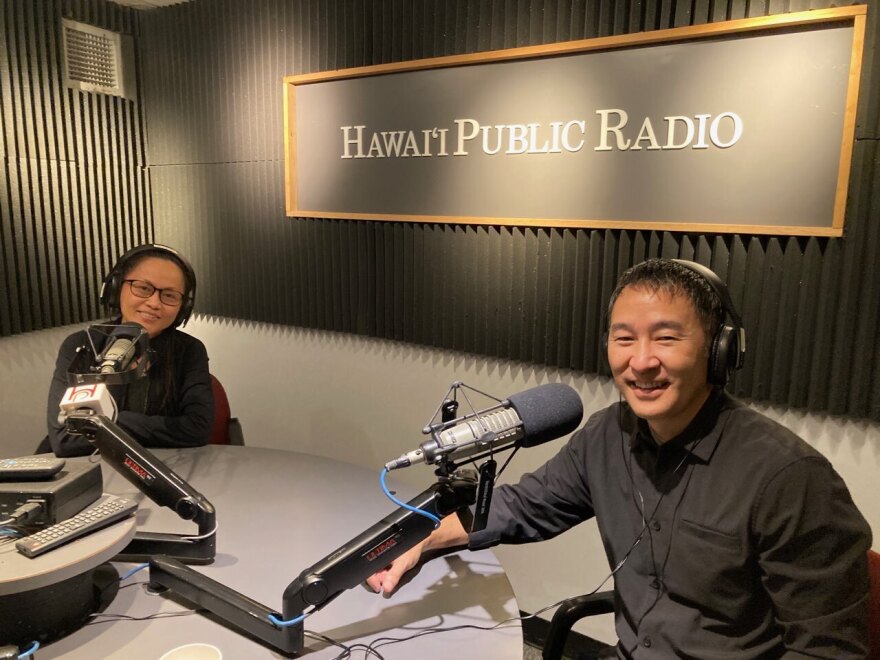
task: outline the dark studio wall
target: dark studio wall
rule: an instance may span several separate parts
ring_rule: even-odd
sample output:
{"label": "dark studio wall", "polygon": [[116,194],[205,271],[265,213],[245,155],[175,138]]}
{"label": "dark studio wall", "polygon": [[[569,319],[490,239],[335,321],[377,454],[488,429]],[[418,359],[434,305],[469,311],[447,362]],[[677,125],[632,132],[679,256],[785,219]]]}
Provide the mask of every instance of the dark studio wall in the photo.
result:
{"label": "dark studio wall", "polygon": [[[84,94],[59,89],[45,113],[57,115],[66,108],[86,106],[111,138],[133,146],[118,180],[139,203],[113,207],[53,208],[47,214],[22,213],[9,189],[26,162],[9,145],[35,142],[21,129],[35,104],[8,102],[18,85],[40,82],[47,75],[12,73],[12,67],[39,70],[47,65],[22,62],[20,37],[6,49],[11,70],[2,70],[4,157],[11,168],[2,192],[4,283],[19,294],[0,299],[3,335],[94,318],[98,272],[125,247],[152,236],[189,254],[200,276],[198,311],[221,316],[366,335],[592,373],[601,368],[599,340],[602,310],[618,273],[648,256],[692,258],[712,266],[729,284],[749,336],[747,361],[731,389],[741,396],[816,411],[880,420],[880,268],[880,172],[878,158],[880,67],[876,62],[877,4],[869,1],[867,38],[844,239],[827,239],[610,230],[537,229],[285,218],[281,77],[287,75],[680,26],[832,6],[827,2],[543,0],[419,1],[389,0],[198,0],[160,10],[133,13],[99,1],[47,2],[45,12],[88,14],[136,34],[141,103],[81,99]],[[55,235],[89,223],[96,225],[92,244],[60,249]],[[21,3],[4,0],[4,31],[28,34]],[[37,176],[29,197],[43,196],[46,183]],[[127,131],[112,128],[117,115],[125,115]],[[101,136],[86,121],[79,132]],[[6,264],[11,249],[21,263]]]}
{"label": "dark studio wall", "polygon": [[137,13],[110,3],[91,0],[1,0],[0,5],[0,156],[3,166],[0,181],[0,336],[91,320],[99,315],[98,284],[123,249],[151,239],[149,176],[146,161],[142,103],[100,94],[74,92],[64,87],[62,73],[61,17],[69,18],[124,34],[137,34]]}

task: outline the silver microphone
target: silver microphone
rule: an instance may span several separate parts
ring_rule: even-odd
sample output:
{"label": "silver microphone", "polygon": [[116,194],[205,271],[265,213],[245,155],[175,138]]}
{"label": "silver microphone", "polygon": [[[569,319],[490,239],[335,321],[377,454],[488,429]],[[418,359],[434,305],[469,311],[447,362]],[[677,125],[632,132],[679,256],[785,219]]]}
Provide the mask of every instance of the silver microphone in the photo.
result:
{"label": "silver microphone", "polygon": [[110,374],[125,371],[129,366],[134,358],[137,339],[143,331],[143,327],[136,323],[130,322],[119,326],[112,332],[107,341],[107,347],[98,358],[99,364],[98,371],[102,374]]}
{"label": "silver microphone", "polygon": [[388,471],[420,463],[435,464],[446,456],[452,455],[456,460],[464,459],[486,450],[511,446],[531,447],[565,435],[575,430],[583,416],[583,405],[577,392],[567,385],[560,383],[549,383],[512,395],[500,404],[463,418],[456,424],[438,428],[430,427],[431,439],[420,444],[419,448],[386,463],[385,467]]}
{"label": "silver microphone", "polygon": [[124,371],[130,363],[134,353],[133,349],[135,342],[127,338],[122,337],[116,339],[108,349],[103,354],[99,369],[99,373],[105,374],[110,373],[116,373],[120,371]]}
{"label": "silver microphone", "polygon": [[489,413],[478,413],[456,425],[434,434],[431,440],[421,443],[418,449],[406,453],[384,465],[389,471],[425,462],[433,464],[442,457],[454,452],[457,459],[462,459],[487,449],[519,440],[523,437],[521,420],[515,410],[508,408]]}

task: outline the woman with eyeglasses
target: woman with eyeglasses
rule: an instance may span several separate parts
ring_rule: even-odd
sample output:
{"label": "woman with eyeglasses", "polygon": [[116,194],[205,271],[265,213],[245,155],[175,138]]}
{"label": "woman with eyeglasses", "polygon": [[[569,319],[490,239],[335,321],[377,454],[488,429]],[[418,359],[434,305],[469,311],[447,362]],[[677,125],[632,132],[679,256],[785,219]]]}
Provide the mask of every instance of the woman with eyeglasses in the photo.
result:
{"label": "woman with eyeglasses", "polygon": [[[196,286],[195,273],[185,258],[172,248],[155,244],[148,244],[134,248],[123,255],[105,279],[101,291],[101,300],[115,315],[111,323],[137,323],[147,331],[152,354],[148,368],[142,377],[125,384],[107,386],[118,407],[117,424],[143,445],[151,447],[192,447],[207,444],[212,429],[214,405],[206,350],[201,341],[177,329],[186,322],[192,312]],[[53,451],[57,456],[66,457],[90,454],[96,449],[83,437],[69,434],[58,419],[60,401],[69,385],[67,373],[79,347],[88,344],[87,330],[81,330],[69,336],[60,348],[48,398],[47,418],[49,434],[37,451]]]}

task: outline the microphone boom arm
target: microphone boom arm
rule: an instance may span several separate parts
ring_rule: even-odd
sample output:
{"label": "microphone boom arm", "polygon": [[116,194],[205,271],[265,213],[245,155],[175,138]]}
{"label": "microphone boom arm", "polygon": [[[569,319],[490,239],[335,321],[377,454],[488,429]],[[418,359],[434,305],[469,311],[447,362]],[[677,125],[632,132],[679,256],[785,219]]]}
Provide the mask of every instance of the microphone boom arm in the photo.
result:
{"label": "microphone boom arm", "polygon": [[82,435],[99,450],[103,459],[156,504],[174,510],[181,519],[194,521],[198,526],[197,536],[148,532],[137,532],[132,540],[115,559],[121,561],[144,562],[154,555],[164,554],[176,557],[187,563],[206,564],[213,562],[216,551],[216,513],[212,504],[189,484],[106,416],[86,408],[68,413],[65,424],[70,433]]}
{"label": "microphone boom arm", "polygon": [[[533,446],[573,431],[582,418],[583,406],[578,395],[571,387],[561,384],[545,384],[504,401],[491,397],[496,403],[489,411],[478,412],[468,402],[473,414],[454,421],[458,400],[449,400],[449,393],[461,391],[467,401],[466,385],[454,383],[432,419],[442,412],[442,424],[430,423],[422,431],[434,441],[385,465],[386,471],[424,461],[429,448],[432,452],[427,461],[436,465],[437,482],[410,501],[409,508],[399,508],[303,572],[286,587],[282,599],[282,613],[277,613],[207,576],[169,557],[155,557],[150,560],[150,583],[157,589],[168,589],[183,599],[209,611],[224,625],[287,657],[292,657],[303,650],[304,619],[400,556],[431,534],[434,522],[423,513],[442,518],[475,503],[478,480],[475,471],[458,467],[463,462],[472,462],[507,449]],[[513,409],[515,425],[494,429],[485,417],[498,422],[507,406]],[[439,434],[461,432],[466,438],[460,442]],[[458,427],[463,422],[475,425],[467,430]],[[481,508],[488,512],[488,500],[484,500]],[[489,476],[495,479],[494,465]]]}
{"label": "microphone boom arm", "polygon": [[[304,649],[304,629],[302,621],[283,626],[273,623],[268,616],[287,622],[301,617],[307,608],[321,609],[344,591],[354,587],[429,536],[435,526],[430,519],[409,509],[399,508],[304,571],[286,587],[282,599],[282,613],[276,612],[171,558],[155,557],[150,559],[150,582],[153,587],[166,588],[182,598],[208,610],[220,619],[221,623],[288,657],[293,657]],[[474,503],[477,477],[472,470],[461,470],[451,476],[440,476],[437,482],[411,500],[408,505],[441,518]]]}

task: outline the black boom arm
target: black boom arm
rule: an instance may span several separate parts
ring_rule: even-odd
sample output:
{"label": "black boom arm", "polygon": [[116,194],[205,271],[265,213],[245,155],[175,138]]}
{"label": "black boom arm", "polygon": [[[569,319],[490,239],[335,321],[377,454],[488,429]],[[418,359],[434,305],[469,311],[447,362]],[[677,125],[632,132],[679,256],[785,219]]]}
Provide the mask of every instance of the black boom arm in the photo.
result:
{"label": "black boom arm", "polygon": [[213,562],[216,551],[216,514],[213,505],[201,494],[106,416],[85,409],[72,412],[66,418],[66,427],[69,432],[83,436],[99,450],[103,459],[156,504],[174,510],[181,519],[194,521],[198,526],[198,534],[186,535],[146,532],[138,532],[129,544],[115,559],[122,561],[146,561],[155,555],[169,555],[186,563],[207,564]]}
{"label": "black boom arm", "polygon": [[[274,611],[169,557],[156,557],[150,560],[150,582],[154,587],[165,588],[184,599],[212,612],[223,624],[288,657],[293,657],[303,649],[303,624],[300,618],[308,607],[320,609],[343,592],[357,585],[430,535],[435,523],[421,513],[399,508],[303,572],[285,588],[282,600],[282,613]],[[438,482],[411,500],[407,505],[441,518],[474,503],[477,482],[474,470],[460,470],[450,477],[441,477]],[[281,622],[274,623],[269,616]]]}

